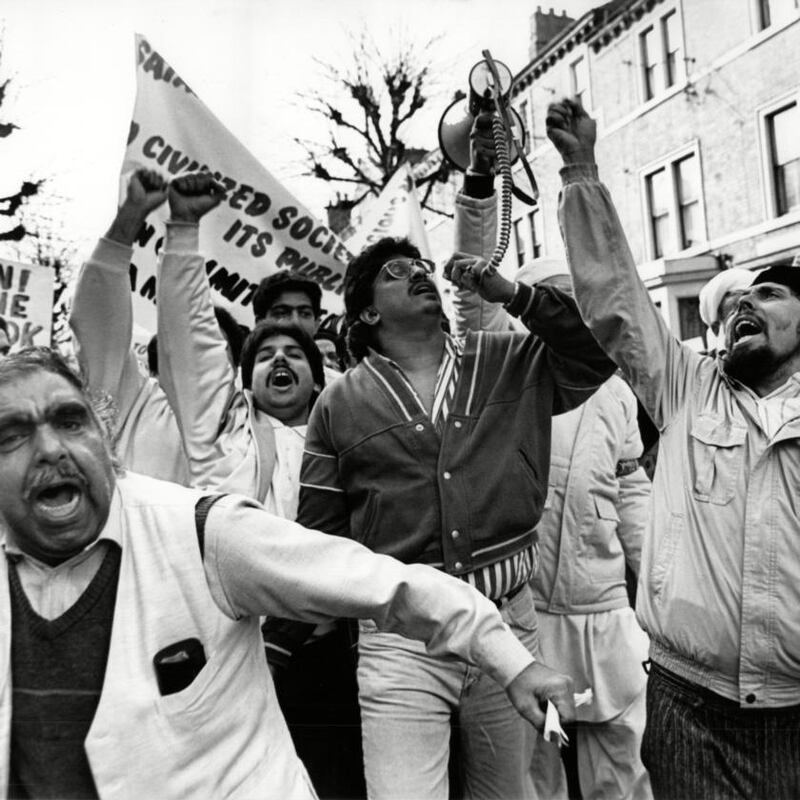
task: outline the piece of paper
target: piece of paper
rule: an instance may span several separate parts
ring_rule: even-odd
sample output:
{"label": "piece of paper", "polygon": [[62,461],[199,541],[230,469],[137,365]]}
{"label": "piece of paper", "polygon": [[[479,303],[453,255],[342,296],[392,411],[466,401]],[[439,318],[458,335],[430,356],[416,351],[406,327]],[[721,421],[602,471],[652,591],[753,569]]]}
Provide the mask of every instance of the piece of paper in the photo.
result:
{"label": "piece of paper", "polygon": [[[569,740],[560,723],[560,718],[555,706],[552,702],[548,701],[546,709],[546,716],[544,732],[544,736],[545,740],[554,744],[558,747],[569,744]],[[574,694],[574,701],[576,708],[591,703],[593,699],[593,692],[591,688],[587,688],[584,692]]]}

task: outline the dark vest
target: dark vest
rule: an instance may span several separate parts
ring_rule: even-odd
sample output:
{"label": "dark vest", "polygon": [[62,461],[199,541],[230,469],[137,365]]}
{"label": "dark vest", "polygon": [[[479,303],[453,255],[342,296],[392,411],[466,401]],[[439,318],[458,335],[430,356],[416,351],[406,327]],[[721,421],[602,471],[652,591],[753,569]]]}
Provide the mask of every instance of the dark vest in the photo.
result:
{"label": "dark vest", "polygon": [[12,706],[9,798],[98,798],[84,746],[99,702],[104,679],[112,629],[121,551],[116,544],[110,543],[107,554],[94,578],[75,604],[59,617],[49,621],[35,613],[22,588],[14,559],[8,556],[12,627],[11,648]]}

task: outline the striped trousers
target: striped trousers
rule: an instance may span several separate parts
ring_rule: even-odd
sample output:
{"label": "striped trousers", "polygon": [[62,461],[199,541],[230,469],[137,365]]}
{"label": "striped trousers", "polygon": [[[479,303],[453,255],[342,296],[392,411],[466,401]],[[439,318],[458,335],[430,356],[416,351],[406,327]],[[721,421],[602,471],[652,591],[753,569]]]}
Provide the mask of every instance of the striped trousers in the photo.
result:
{"label": "striped trousers", "polygon": [[642,760],[649,772],[654,796],[659,800],[759,800],[795,800],[800,797],[800,706],[777,709],[743,709],[738,704],[692,683],[652,663],[647,689],[647,721],[642,744]]}

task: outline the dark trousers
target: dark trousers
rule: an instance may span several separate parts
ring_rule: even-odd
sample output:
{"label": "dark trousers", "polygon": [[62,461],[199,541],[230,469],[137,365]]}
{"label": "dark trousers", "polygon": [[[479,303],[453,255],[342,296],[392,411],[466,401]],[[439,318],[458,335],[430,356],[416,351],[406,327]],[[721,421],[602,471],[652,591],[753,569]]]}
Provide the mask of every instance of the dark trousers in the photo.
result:
{"label": "dark trousers", "polygon": [[324,800],[366,798],[364,777],[360,718],[356,677],[356,654],[353,637],[346,621],[340,621],[334,631],[299,648],[286,667],[275,672],[276,692],[299,757],[303,761],[319,797]]}
{"label": "dark trousers", "polygon": [[642,744],[642,760],[649,772],[654,796],[660,800],[721,800],[731,798],[742,799],[795,800],[800,797],[800,706],[777,709],[748,709],[694,684],[653,663],[647,687],[647,721]]}

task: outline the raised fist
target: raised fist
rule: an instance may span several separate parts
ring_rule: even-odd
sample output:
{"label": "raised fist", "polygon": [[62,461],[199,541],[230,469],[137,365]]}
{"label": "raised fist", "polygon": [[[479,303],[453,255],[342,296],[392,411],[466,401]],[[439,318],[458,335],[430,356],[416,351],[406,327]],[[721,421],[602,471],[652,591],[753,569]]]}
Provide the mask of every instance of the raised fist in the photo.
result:
{"label": "raised fist", "polygon": [[167,192],[167,181],[156,170],[139,169],[132,174],[128,183],[125,202],[129,204],[141,212],[143,218],[166,200]]}
{"label": "raised fist", "polygon": [[170,183],[168,197],[172,221],[196,222],[220,203],[224,196],[224,188],[207,172],[199,172],[185,175],[176,178]]}
{"label": "raised fist", "polygon": [[125,198],[119,207],[116,215],[106,235],[109,239],[129,246],[133,244],[140,229],[150,213],[163,204],[167,196],[167,182],[156,170],[138,169],[130,177],[127,185]]}
{"label": "raised fist", "polygon": [[494,270],[488,268],[487,262],[482,258],[463,253],[455,253],[444,266],[444,276],[460,289],[476,292],[483,299],[489,302],[495,302],[506,303],[513,297],[515,288],[513,283],[505,278]]}
{"label": "raised fist", "polygon": [[565,98],[559,102],[550,104],[547,111],[546,122],[547,135],[561,155],[565,164],[594,162],[594,146],[596,138],[596,122],[591,118],[577,101]]}

